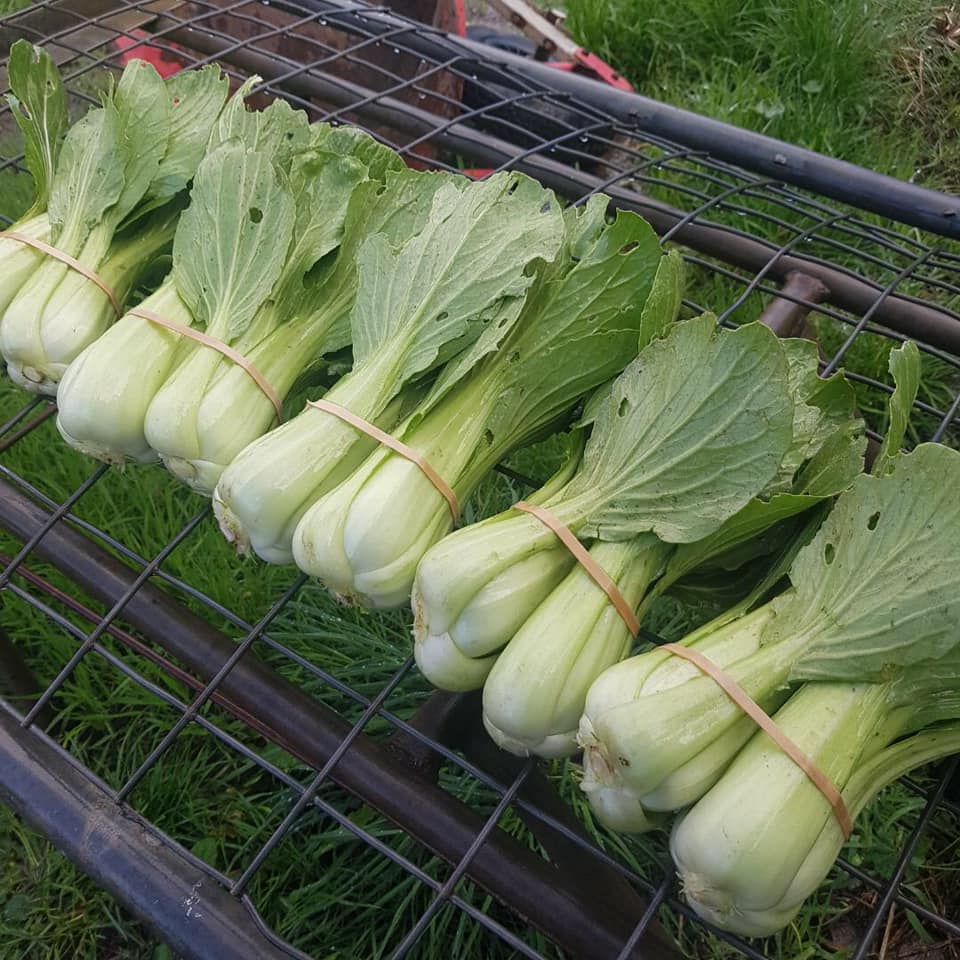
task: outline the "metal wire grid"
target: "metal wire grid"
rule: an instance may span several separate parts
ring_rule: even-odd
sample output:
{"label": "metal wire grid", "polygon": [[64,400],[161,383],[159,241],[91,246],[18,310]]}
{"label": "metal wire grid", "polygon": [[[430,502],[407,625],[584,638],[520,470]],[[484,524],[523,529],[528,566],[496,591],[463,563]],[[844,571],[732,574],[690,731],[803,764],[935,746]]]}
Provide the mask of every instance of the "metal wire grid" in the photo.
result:
{"label": "metal wire grid", "polygon": [[[955,247],[859,215],[801,191],[617,123],[595,108],[520,75],[467,55],[430,63],[415,42],[425,29],[411,26],[384,37],[358,31],[356,15],[368,9],[359,4],[332,11],[329,4],[282,4],[293,19],[282,26],[262,20],[266,8],[253,2],[167,5],[157,17],[155,4],[126,3],[87,17],[46,1],[30,11],[47,10],[66,20],[60,29],[38,36],[26,15],[9,17],[3,26],[66,51],[65,72],[77,99],[92,99],[76,87],[89,72],[119,63],[112,41],[122,35],[198,64],[216,59],[242,77],[252,56],[263,56],[276,66],[262,90],[306,108],[312,116],[371,125],[382,139],[385,120],[402,134],[391,143],[412,161],[450,169],[476,162],[543,173],[575,203],[602,189],[625,206],[652,201],[675,208],[664,239],[687,239],[693,226],[719,225],[739,266],[721,264],[716,253],[688,253],[697,292],[712,298],[708,303],[687,302],[689,310],[713,307],[725,323],[753,318],[769,295],[782,296],[822,322],[817,330],[834,341],[821,366],[827,372],[855,359],[864,342],[904,337],[877,322],[892,317],[891,304],[933,303],[942,317],[960,321],[950,310],[960,292],[960,258]],[[4,702],[26,729],[54,709],[57,692],[90,652],[174,710],[178,719],[137,771],[114,789],[83,768],[118,803],[126,802],[189,723],[196,725],[289,790],[296,801],[239,876],[226,877],[181,847],[181,854],[243,901],[250,881],[307,808],[318,810],[433,891],[431,905],[395,946],[393,956],[407,955],[440,909],[460,910],[521,956],[543,957],[523,936],[522,925],[484,913],[457,890],[508,808],[539,820],[645,893],[649,902],[618,955],[629,957],[663,907],[697,925],[694,915],[676,896],[672,871],[660,862],[651,864],[652,880],[596,848],[570,826],[521,796],[534,765],[524,763],[509,782],[499,780],[390,709],[390,696],[412,671],[408,658],[374,696],[366,696],[267,633],[304,584],[297,576],[255,623],[239,615],[164,570],[163,564],[208,518],[204,507],[148,559],[79,517],[83,496],[95,485],[111,482],[107,468],[95,467],[69,497],[57,501],[0,462],[0,475],[50,513],[0,572],[0,588],[53,621],[77,641],[76,651],[37,702],[22,712]],[[373,719],[381,720],[493,793],[497,800],[460,860],[442,881],[354,821],[322,790],[346,753],[363,738]],[[299,781],[216,723],[204,709],[208,701],[230,708],[223,681],[254,644],[283,658],[355,705],[360,714],[309,782]],[[125,608],[148,581],[158,582],[222,618],[243,635],[232,652],[205,684],[122,626]],[[25,565],[61,519],[68,519],[135,567],[135,577],[104,615],[86,607]],[[872,951],[892,908],[909,910],[949,936],[960,936],[960,923],[927,909],[901,883],[918,843],[940,811],[960,812],[945,793],[958,764],[946,764],[932,788],[908,781],[927,801],[889,877],[875,878],[842,860],[838,868],[876,893],[875,905],[854,955],[859,960]],[[779,291],[785,261],[798,254],[808,269],[842,267],[873,291],[868,306],[858,311]],[[960,394],[917,404],[924,437],[946,440],[955,428]],[[193,692],[192,700],[175,696],[104,644],[109,635],[179,680]],[[52,409],[34,400],[0,428],[0,453],[8,450],[44,422]],[[271,40],[292,36],[316,51],[316,57],[294,64],[271,47]],[[115,25],[117,12],[144,14],[153,31],[150,40]],[[382,66],[382,45],[417,64],[407,77]],[[345,62],[366,72],[366,94],[337,77],[333,68]],[[743,957],[765,957],[760,948],[714,930]],[[312,25],[335,31],[347,44],[338,48],[307,33]],[[957,370],[960,363],[950,352],[921,343],[926,355]],[[302,85],[319,77],[331,102],[320,106]],[[441,75],[461,85],[460,99],[438,90],[430,82]],[[890,387],[875,376],[850,372],[856,382],[888,393]],[[742,239],[750,240],[754,269],[743,267]],[[91,625],[87,630],[60,610],[64,605]],[[232,34],[242,26],[255,34],[238,41]],[[231,709],[255,729],[259,718]],[[177,846],[176,839],[152,829],[159,841]],[[63,757],[76,764],[69,751],[54,744]],[[187,42],[207,56],[185,53]],[[304,955],[277,941],[290,956]],[[756,262],[757,243],[765,258]]]}

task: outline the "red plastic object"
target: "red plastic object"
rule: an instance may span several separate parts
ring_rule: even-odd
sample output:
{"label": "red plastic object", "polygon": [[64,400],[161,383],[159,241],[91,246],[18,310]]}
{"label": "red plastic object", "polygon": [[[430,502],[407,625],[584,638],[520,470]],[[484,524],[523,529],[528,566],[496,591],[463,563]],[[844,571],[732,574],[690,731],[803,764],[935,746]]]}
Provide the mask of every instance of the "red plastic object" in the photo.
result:
{"label": "red plastic object", "polygon": [[150,40],[151,36],[145,30],[134,29],[119,37],[114,41],[116,45],[122,52],[119,59],[124,66],[133,59],[139,59],[150,63],[157,71],[161,77],[166,78],[180,71],[187,65],[187,61],[176,56],[172,51],[177,45],[168,43],[164,46],[172,49],[162,49],[148,43],[139,42]]}

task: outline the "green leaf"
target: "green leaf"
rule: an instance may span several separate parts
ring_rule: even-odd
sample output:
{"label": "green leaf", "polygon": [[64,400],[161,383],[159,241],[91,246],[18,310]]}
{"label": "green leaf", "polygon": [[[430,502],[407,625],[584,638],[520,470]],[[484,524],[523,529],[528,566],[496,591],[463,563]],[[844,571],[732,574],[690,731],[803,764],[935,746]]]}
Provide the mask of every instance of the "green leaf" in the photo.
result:
{"label": "green leaf", "polygon": [[369,178],[380,181],[385,181],[388,173],[407,169],[406,164],[396,151],[381,143],[365,132],[352,125],[333,126],[325,123],[312,124],[313,138],[310,145],[316,149],[357,159],[366,166]]}
{"label": "green leaf", "polygon": [[9,84],[12,92],[6,97],[14,118],[24,137],[25,163],[34,181],[34,203],[27,217],[46,210],[62,139],[67,125],[66,95],[59,72],[49,54],[24,40],[19,40],[11,46],[7,68]]}
{"label": "green leaf", "polygon": [[249,148],[263,151],[272,157],[276,164],[283,166],[297,153],[309,147],[312,139],[312,134],[306,112],[292,108],[285,100],[276,99],[264,110],[247,110],[245,99],[263,79],[255,75],[248,78],[227,102],[219,115],[211,133],[208,151],[232,140],[239,140]]}
{"label": "green leaf", "polygon": [[760,492],[774,475],[791,440],[793,403],[786,385],[786,360],[776,336],[764,326],[752,322],[733,331],[721,330],[710,315],[676,323],[667,338],[653,341],[615,383],[610,397],[599,412],[585,452],[583,470],[571,484],[565,497],[591,499],[601,491],[606,505],[591,512],[579,535],[620,540],[647,530],[672,543],[690,542],[707,536]]}
{"label": "green leaf", "polygon": [[[861,434],[864,426],[855,416],[856,402],[854,390],[841,372],[823,380],[818,374],[819,357],[816,344],[808,339],[786,338],[782,343],[789,367],[790,387],[795,400],[793,439],[776,479],[766,492],[799,492],[796,486],[796,475],[801,466],[812,458],[837,431],[849,429],[853,422],[858,422]],[[846,483],[829,492],[835,493],[849,485],[854,475],[861,470],[857,467]]]}
{"label": "green leaf", "polygon": [[343,226],[343,241],[329,269],[321,269],[306,279],[302,295],[295,310],[303,317],[322,312],[326,317],[332,312],[338,314],[329,327],[326,341],[332,351],[351,342],[350,310],[355,297],[357,284],[357,251],[369,235],[380,232],[394,246],[419,233],[428,218],[435,192],[447,182],[459,189],[466,184],[465,178],[446,174],[423,174],[403,166],[400,170],[388,172],[385,185],[371,179],[360,182],[350,195]]}
{"label": "green leaf", "polygon": [[556,275],[529,297],[519,320],[498,355],[487,363],[500,366],[497,406],[487,425],[495,441],[529,436],[555,420],[587,392],[615,376],[635,357],[643,326],[661,329],[672,321],[669,302],[657,303],[665,312],[656,318],[647,310],[648,299],[659,265],[664,263],[658,238],[646,221],[632,213],[620,212],[612,224],[601,223],[601,232],[578,244],[579,255],[562,276]]}
{"label": "green leaf", "polygon": [[791,444],[774,480],[764,491],[711,534],[698,541],[681,545],[673,554],[655,592],[659,594],[713,558],[761,535],[776,524],[813,507],[825,498],[834,496],[848,488],[862,471],[866,440],[863,423],[855,414],[855,397],[852,389],[841,373],[826,379],[818,377],[818,355],[816,345],[806,340],[784,339],[781,343],[788,363],[790,388],[794,403],[794,411]]}
{"label": "green leaf", "polygon": [[516,172],[505,172],[460,188],[445,183],[435,193],[429,218],[424,228],[397,251],[381,233],[367,238],[358,253],[359,286],[351,321],[356,366],[391,343],[400,357],[394,383],[385,385],[394,392],[407,380],[450,358],[479,336],[486,322],[508,322],[502,311],[515,301],[517,311],[532,281],[528,268],[536,259],[552,260],[562,240],[562,218],[556,197],[533,180]]}
{"label": "green leaf", "polygon": [[121,148],[120,116],[112,103],[108,101],[104,107],[90,111],[69,129],[64,139],[56,172],[51,188],[48,209],[53,243],[73,255],[78,254],[90,232],[102,219],[106,211],[117,203],[124,186],[123,167],[115,160]]}
{"label": "green leaf", "polygon": [[239,337],[277,281],[290,241],[294,220],[294,208],[289,189],[281,183],[270,156],[233,142],[221,146],[201,162],[191,193],[191,203],[181,218],[173,245],[173,278],[181,297],[208,333],[225,341]]}
{"label": "green leaf", "polygon": [[140,203],[160,168],[160,163],[167,150],[170,133],[170,109],[165,84],[151,64],[140,60],[131,60],[124,69],[112,98],[119,116],[120,149],[113,161],[122,166],[124,185],[116,204],[108,211],[108,218],[113,225],[120,224]]}
{"label": "green leaf", "polygon": [[366,168],[354,158],[313,151],[296,156],[291,165],[290,187],[295,213],[293,240],[287,253],[278,287],[273,296],[289,319],[300,312],[305,295],[304,278],[308,271],[327,254],[338,247],[344,236],[344,226],[351,197],[355,188],[366,176]]}
{"label": "green leaf", "polygon": [[[608,198],[596,194],[583,206],[564,210],[564,241],[557,259],[540,269],[520,312],[513,311],[488,324],[474,344],[447,364],[420,410],[424,415],[488,355],[495,369],[523,371],[524,378],[544,386],[551,383],[563,390],[569,381],[558,353],[572,338],[589,349],[588,333],[613,319],[605,314],[624,312],[623,323],[616,325],[630,331],[629,307],[643,305],[660,253],[659,241],[647,223],[633,214],[623,215],[605,243],[599,242],[607,229]],[[599,377],[599,382],[617,374],[636,351],[633,345],[609,342],[600,352],[600,365],[610,364],[608,374]],[[501,394],[502,413],[512,412],[527,421],[537,420],[536,412],[530,409],[529,396],[518,398],[514,388],[505,385]],[[592,385],[598,382],[584,362],[581,371]],[[620,256],[620,248],[632,244],[636,247],[626,256]],[[624,286],[630,286],[629,298],[624,296]],[[619,277],[609,267],[621,268]],[[550,373],[543,376],[544,364]],[[633,318],[634,329],[639,319]]]}
{"label": "green leaf", "polygon": [[960,480],[960,453],[938,444],[921,444],[913,453],[895,458],[890,470],[882,477],[863,475],[839,500],[811,543],[799,553],[789,573],[794,590],[791,600],[765,632],[764,642],[772,643],[788,637],[810,637],[806,653],[794,664],[793,680],[832,679],[853,681],[883,679],[889,667],[942,656],[960,642],[960,501],[956,494]]}
{"label": "green leaf", "polygon": [[682,300],[684,281],[682,256],[678,250],[672,250],[661,258],[649,294],[646,298],[642,312],[638,342],[638,352],[644,348],[653,340],[664,336],[678,316]]}
{"label": "green leaf", "polygon": [[909,423],[912,407],[917,395],[921,373],[921,358],[916,344],[912,341],[906,341],[900,348],[891,350],[889,356],[889,369],[894,379],[895,389],[888,403],[889,419],[889,426],[872,470],[874,474],[879,476],[890,471],[903,445]]}
{"label": "green leaf", "polygon": [[204,155],[211,132],[229,93],[229,80],[216,65],[209,65],[199,70],[184,70],[173,75],[165,83],[169,106],[169,138],[166,151],[147,193],[148,198],[162,201],[172,197],[187,187]]}
{"label": "green leaf", "polygon": [[257,136],[261,122],[259,112],[248,110],[245,101],[255,87],[263,81],[259,74],[248,77],[227,101],[211,131],[208,146],[208,152],[212,152],[217,147],[233,139],[239,140],[251,148],[255,148]]}

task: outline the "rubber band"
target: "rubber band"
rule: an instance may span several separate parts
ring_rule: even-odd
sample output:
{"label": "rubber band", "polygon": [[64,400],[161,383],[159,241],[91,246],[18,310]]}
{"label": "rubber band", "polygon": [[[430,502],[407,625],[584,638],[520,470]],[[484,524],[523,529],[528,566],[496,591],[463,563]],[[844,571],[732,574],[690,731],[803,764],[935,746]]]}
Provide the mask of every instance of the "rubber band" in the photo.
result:
{"label": "rubber band", "polygon": [[128,311],[129,315],[136,316],[163,327],[217,351],[245,371],[270,402],[274,408],[278,422],[282,420],[282,406],[280,398],[260,371],[244,356],[223,342],[202,332],[167,319],[147,309],[136,307]]}
{"label": "rubber band", "polygon": [[709,659],[697,651],[678,644],[668,643],[659,647],[690,662],[716,682],[734,703],[748,715],[796,764],[820,791],[830,805],[845,839],[849,838],[853,826],[851,817],[838,788],[806,754],[749,695],[735,680]]}
{"label": "rubber band", "polygon": [[553,532],[610,600],[632,636],[636,636],[640,629],[640,624],[634,612],[612,579],[567,526],[549,511],[539,506],[523,501],[513,504],[513,508],[533,515]]}
{"label": "rubber band", "polygon": [[308,401],[308,405],[333,415],[376,440],[381,444],[393,450],[417,466],[447,502],[454,522],[458,521],[460,514],[459,503],[455,492],[420,453],[389,434],[343,407],[325,399]]}
{"label": "rubber band", "polygon": [[29,246],[64,264],[95,284],[105,294],[118,317],[122,316],[122,310],[119,302],[114,292],[102,278],[75,258],[63,251],[41,240],[33,238],[15,231],[0,232],[0,238],[8,238]]}

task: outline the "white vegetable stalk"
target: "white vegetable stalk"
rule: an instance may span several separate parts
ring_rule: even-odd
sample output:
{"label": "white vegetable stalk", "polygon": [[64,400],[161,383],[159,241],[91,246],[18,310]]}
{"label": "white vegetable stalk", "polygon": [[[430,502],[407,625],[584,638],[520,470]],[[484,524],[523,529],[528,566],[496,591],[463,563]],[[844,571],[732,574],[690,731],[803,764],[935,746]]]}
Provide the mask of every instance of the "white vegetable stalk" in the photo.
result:
{"label": "white vegetable stalk", "polygon": [[[384,447],[378,447],[350,477],[311,506],[295,529],[292,546],[295,563],[306,573],[321,577],[330,591],[345,600],[367,599],[373,606],[390,608],[404,604],[408,598],[416,564],[427,548],[451,529],[453,521],[447,502],[416,464]],[[416,432],[417,450],[440,475],[458,476],[462,462],[483,444],[484,417],[464,418],[460,404],[437,407],[435,416],[428,416]],[[471,382],[463,401],[471,411],[484,402],[484,382]],[[492,464],[486,457],[473,475],[453,487],[459,499],[474,476],[483,477]],[[452,425],[459,427],[457,445],[445,444]],[[499,460],[495,450],[492,462]]]}
{"label": "white vegetable stalk", "polygon": [[[483,688],[483,722],[490,736],[504,749],[521,756],[532,754],[544,757],[565,756],[576,752],[578,723],[589,686],[600,673],[626,656],[634,639],[607,595],[578,564],[522,625],[499,656]],[[589,554],[613,580],[627,604],[634,610],[639,606],[651,582],[659,575],[671,547],[649,533],[623,542],[594,542]]]}
{"label": "white vegetable stalk", "polygon": [[[532,555],[499,572],[492,571],[490,579],[453,615],[446,617],[434,615],[435,634],[426,630],[427,601],[419,593],[420,576],[415,579],[410,600],[414,615],[415,657],[421,672],[436,686],[442,689],[462,691],[479,688],[487,676],[506,637],[511,637],[554,587],[562,581],[575,562],[569,551],[556,542],[552,548]],[[429,563],[444,567],[474,553],[483,538],[499,538],[498,524],[517,517],[516,511],[508,511],[464,528],[445,538],[428,552]],[[581,429],[572,433],[569,453],[556,473],[541,487],[526,498],[529,503],[541,503],[563,488],[577,470],[583,450],[585,435]],[[432,579],[427,572],[422,580],[429,584]],[[433,605],[440,611],[440,602]]]}
{"label": "white vegetable stalk", "polygon": [[[309,406],[297,416],[248,445],[223,472],[213,493],[214,511],[223,534],[242,555],[251,550],[264,560],[277,565],[293,561],[292,543],[295,526],[312,503],[345,479],[379,446],[377,442],[329,414]],[[382,402],[367,379],[346,375],[326,394],[327,398],[341,404],[389,433],[400,421],[410,396],[391,397]]]}
{"label": "white vegetable stalk", "polygon": [[[755,726],[712,680],[691,663],[666,651],[654,650],[615,664],[598,676],[587,692],[577,740],[584,751],[582,789],[587,792],[594,812],[609,827],[628,833],[646,830],[650,813],[672,811],[692,803],[722,775],[730,760],[755,732]],[[737,679],[767,712],[775,710],[787,697],[786,681],[791,663],[786,648],[777,675],[770,675],[775,667],[759,648],[763,629],[777,615],[775,605],[767,605],[731,623],[708,623],[682,642],[703,654]]]}
{"label": "white vegetable stalk", "polygon": [[[153,447],[163,451],[162,460],[167,468],[195,491],[210,495],[223,472],[241,450],[268,431],[277,419],[272,402],[243,368],[222,357],[197,404],[195,430],[167,430],[169,409],[165,409],[166,389],[160,390],[147,419],[147,427]],[[281,399],[288,393],[302,372],[305,358],[321,356],[326,351],[324,344],[330,325],[290,322],[280,326],[249,350],[242,341],[236,347],[263,376]],[[174,382],[170,393],[181,388]]]}
{"label": "white vegetable stalk", "polygon": [[[67,265],[46,257],[9,306],[0,325],[0,351],[6,359],[9,377],[25,389],[53,396],[66,369],[85,347],[97,340],[117,319],[113,304],[99,286]],[[89,256],[100,263],[98,274],[120,303],[125,301],[137,279],[148,265],[169,246],[176,226],[176,212],[150,220],[140,229],[114,241],[106,254]],[[88,241],[85,252],[103,240],[102,231]]]}
{"label": "white vegetable stalk", "polygon": [[[143,463],[155,461],[157,456],[144,435],[144,423],[149,404],[175,363],[180,335],[141,317],[128,313],[101,337],[84,350],[68,368],[57,390],[58,417],[57,426],[64,439],[77,450],[96,459],[115,464],[131,461]],[[168,279],[138,306],[184,326],[192,327],[193,317],[179,296],[173,283]]]}
{"label": "white vegetable stalk", "polygon": [[[0,318],[23,285],[35,271],[46,255],[32,247],[10,238],[0,237]],[[18,223],[9,229],[35,240],[49,242],[51,230],[49,220],[46,214],[42,213]]]}
{"label": "white vegetable stalk", "polygon": [[[756,733],[717,784],[688,812],[675,823],[670,844],[686,898],[700,916],[721,927],[741,935],[759,937],[774,934],[790,923],[806,899],[826,877],[845,840],[829,802],[797,765],[763,733]],[[913,707],[891,704],[891,684],[810,683],[801,688],[775,715],[774,721],[839,789],[852,819],[885,785],[909,770],[960,749],[960,724],[946,723],[894,743],[918,719]],[[943,717],[956,717],[958,690],[956,672],[947,682],[954,690],[951,706],[933,711]]]}

